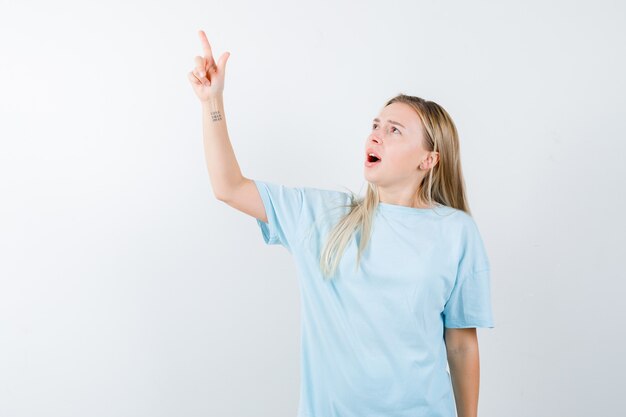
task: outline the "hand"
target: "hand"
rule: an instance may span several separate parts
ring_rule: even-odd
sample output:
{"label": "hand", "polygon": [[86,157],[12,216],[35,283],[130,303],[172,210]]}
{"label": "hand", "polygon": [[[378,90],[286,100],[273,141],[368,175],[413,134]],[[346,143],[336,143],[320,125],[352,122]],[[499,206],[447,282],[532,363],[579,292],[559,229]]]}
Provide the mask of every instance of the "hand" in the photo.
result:
{"label": "hand", "polygon": [[204,31],[198,31],[203,48],[204,56],[195,56],[195,67],[192,71],[188,73],[188,78],[197,96],[202,102],[207,101],[211,98],[222,94],[224,88],[225,68],[226,62],[231,53],[226,52],[220,56],[219,62],[216,64],[213,58],[211,47]]}

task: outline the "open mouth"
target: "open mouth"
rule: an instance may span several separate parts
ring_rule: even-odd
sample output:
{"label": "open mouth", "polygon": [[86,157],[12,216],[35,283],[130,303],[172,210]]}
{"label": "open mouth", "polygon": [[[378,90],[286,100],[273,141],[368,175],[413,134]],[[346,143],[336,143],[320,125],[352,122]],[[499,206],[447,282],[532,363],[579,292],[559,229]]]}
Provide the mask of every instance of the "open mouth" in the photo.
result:
{"label": "open mouth", "polygon": [[366,166],[372,166],[377,164],[383,160],[376,155],[377,154],[372,153],[368,153],[366,159],[366,163],[365,161]]}

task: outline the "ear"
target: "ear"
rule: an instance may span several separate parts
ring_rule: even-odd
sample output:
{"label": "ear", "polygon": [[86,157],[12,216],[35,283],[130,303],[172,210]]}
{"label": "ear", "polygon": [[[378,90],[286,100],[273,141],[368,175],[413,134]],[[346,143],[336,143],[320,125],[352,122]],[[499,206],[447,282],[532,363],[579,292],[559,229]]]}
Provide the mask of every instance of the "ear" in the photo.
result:
{"label": "ear", "polygon": [[430,157],[432,160],[431,164],[431,168],[432,168],[438,163],[439,159],[439,152],[432,152],[430,156]]}
{"label": "ear", "polygon": [[429,155],[419,166],[420,169],[430,169],[434,167],[438,162],[439,158],[439,152],[431,152]]}

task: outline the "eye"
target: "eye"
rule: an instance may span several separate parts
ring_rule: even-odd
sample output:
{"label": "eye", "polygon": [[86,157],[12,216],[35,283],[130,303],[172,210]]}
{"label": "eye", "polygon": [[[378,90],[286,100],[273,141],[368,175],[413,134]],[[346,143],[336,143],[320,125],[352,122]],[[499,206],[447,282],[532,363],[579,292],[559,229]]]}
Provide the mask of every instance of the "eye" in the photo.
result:
{"label": "eye", "polygon": [[[394,130],[398,132],[397,133],[401,134],[400,130],[395,127],[392,127],[392,129],[396,129]],[[372,126],[373,130],[374,129],[378,126],[375,122]]]}

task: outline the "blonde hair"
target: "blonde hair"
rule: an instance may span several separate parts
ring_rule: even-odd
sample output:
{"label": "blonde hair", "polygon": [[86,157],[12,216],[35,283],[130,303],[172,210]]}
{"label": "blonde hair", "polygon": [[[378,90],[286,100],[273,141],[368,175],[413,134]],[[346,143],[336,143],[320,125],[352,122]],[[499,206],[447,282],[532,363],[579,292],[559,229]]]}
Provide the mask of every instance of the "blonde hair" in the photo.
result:
{"label": "blonde hair", "polygon": [[[425,139],[424,147],[429,151],[439,152],[439,160],[423,179],[418,188],[415,197],[418,201],[426,201],[430,207],[437,203],[461,210],[471,215],[466,197],[464,179],[462,174],[458,134],[454,123],[446,110],[437,103],[414,96],[399,94],[386,102],[385,107],[396,102],[404,103],[412,107],[420,118],[424,129],[423,135]],[[358,249],[356,263],[358,269],[360,258],[370,239],[374,214],[379,201],[378,187],[369,181],[364,198],[359,198],[351,191],[351,202],[343,207],[349,207],[349,211],[338,221],[330,231],[325,245],[321,253],[319,265],[325,280],[333,276],[348,244],[357,231],[362,232]]]}

